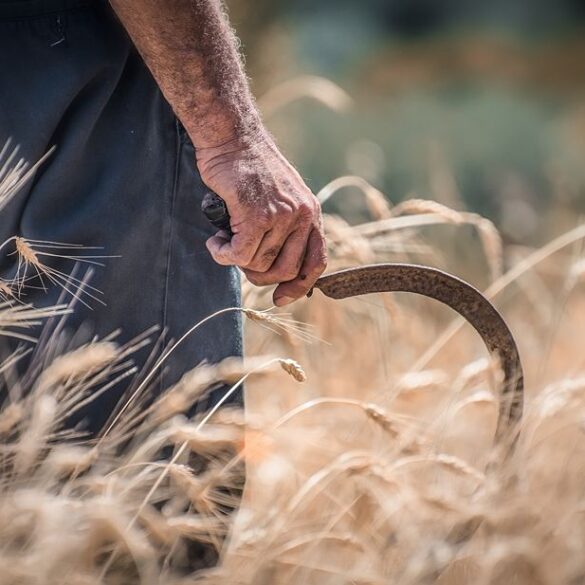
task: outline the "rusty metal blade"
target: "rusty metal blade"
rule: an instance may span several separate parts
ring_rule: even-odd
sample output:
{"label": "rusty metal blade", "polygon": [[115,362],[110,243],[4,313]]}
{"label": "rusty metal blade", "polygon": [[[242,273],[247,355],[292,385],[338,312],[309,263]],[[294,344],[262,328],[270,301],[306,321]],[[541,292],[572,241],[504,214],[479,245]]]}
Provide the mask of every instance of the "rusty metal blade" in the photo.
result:
{"label": "rusty metal blade", "polygon": [[504,377],[501,387],[499,414],[496,433],[496,441],[514,443],[523,411],[523,372],[519,354],[514,338],[504,320],[497,310],[483,294],[465,281],[438,269],[416,265],[393,263],[366,266],[339,271],[321,277],[314,286],[324,294],[334,299],[342,299],[371,293],[390,292],[403,292],[414,293],[440,301],[453,309],[467,320],[478,332],[491,354],[495,354],[500,362]]}

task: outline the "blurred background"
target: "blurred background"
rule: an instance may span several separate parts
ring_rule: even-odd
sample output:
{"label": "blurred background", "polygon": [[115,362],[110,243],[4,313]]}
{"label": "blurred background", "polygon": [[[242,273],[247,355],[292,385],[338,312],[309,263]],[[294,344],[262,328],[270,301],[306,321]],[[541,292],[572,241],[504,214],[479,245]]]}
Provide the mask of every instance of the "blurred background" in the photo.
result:
{"label": "blurred background", "polygon": [[[489,2],[447,0],[228,0],[232,22],[240,37],[255,93],[260,100],[268,125],[315,192],[340,175],[359,175],[384,192],[393,204],[410,197],[432,198],[451,207],[479,212],[495,221],[508,244],[537,245],[578,223],[585,208],[585,4],[579,0],[493,0]],[[353,207],[352,192],[348,192],[327,202],[330,213],[343,206],[343,216],[362,220],[363,205]]]}

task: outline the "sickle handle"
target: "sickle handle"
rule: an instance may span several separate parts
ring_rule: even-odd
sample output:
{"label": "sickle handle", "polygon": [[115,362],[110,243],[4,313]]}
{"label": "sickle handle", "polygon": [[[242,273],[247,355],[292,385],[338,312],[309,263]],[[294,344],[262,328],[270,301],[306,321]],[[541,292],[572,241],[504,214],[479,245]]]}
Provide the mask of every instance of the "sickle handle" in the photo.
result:
{"label": "sickle handle", "polygon": [[233,235],[230,224],[230,218],[225,201],[218,195],[212,191],[208,191],[203,198],[201,206],[202,211],[211,224],[219,230],[226,231],[230,236]]}
{"label": "sickle handle", "polygon": [[490,352],[498,357],[504,376],[500,394],[499,411],[496,433],[496,442],[501,443],[506,439],[510,442],[509,446],[513,448],[523,411],[523,371],[516,343],[508,327],[499,312],[483,294],[465,281],[437,269],[423,266],[404,264],[380,264],[345,270],[322,276],[314,286],[333,299],[340,299],[372,293],[387,292],[407,292],[417,294],[437,300],[453,309],[466,319],[478,332]]}

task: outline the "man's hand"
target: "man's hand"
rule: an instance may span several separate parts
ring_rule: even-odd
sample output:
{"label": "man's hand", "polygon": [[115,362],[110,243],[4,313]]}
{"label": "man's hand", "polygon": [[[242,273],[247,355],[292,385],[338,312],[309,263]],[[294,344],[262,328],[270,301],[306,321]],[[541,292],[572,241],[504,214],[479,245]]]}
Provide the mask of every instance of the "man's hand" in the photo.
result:
{"label": "man's hand", "polygon": [[274,293],[275,305],[285,305],[307,294],[326,267],[327,255],[319,203],[297,172],[283,156],[267,135],[246,145],[233,141],[222,147],[197,150],[197,163],[205,184],[225,200],[231,218],[232,238],[221,232],[208,240],[207,248],[219,264],[240,266],[250,281],[257,286],[279,284]]}

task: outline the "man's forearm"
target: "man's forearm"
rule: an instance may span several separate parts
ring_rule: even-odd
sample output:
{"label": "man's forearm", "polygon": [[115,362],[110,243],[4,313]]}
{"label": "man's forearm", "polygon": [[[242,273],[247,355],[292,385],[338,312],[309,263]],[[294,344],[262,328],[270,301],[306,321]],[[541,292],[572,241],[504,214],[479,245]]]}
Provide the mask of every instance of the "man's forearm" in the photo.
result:
{"label": "man's forearm", "polygon": [[183,124],[196,147],[203,148],[220,146],[235,140],[253,140],[254,136],[262,132],[262,125],[251,94],[238,50],[237,40],[230,27],[220,0],[111,0],[112,6],[127,30],[166,98]]}

